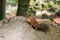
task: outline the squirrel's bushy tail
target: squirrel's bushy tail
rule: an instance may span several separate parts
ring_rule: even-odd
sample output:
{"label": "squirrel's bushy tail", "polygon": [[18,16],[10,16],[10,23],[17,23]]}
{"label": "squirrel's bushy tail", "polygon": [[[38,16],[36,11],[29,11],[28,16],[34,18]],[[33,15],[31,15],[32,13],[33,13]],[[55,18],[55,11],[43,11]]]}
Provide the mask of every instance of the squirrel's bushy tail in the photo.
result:
{"label": "squirrel's bushy tail", "polygon": [[48,25],[44,23],[40,23],[38,29],[39,30],[46,32],[50,30],[49,25]]}

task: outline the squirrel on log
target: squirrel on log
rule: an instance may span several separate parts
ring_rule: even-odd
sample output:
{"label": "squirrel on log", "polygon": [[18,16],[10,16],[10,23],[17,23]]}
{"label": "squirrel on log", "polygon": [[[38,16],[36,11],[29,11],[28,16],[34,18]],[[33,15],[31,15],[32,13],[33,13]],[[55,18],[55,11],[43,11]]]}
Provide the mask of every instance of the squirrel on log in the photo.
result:
{"label": "squirrel on log", "polygon": [[34,17],[30,16],[29,15],[26,19],[26,22],[31,25],[32,28],[36,30],[40,30],[45,32],[50,30],[49,26],[47,24],[43,23],[38,24],[38,23]]}

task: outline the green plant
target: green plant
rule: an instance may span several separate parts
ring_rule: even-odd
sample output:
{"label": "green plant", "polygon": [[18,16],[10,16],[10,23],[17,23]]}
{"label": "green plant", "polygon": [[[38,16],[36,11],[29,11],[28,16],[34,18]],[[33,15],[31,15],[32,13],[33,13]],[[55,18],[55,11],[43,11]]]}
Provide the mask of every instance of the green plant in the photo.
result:
{"label": "green plant", "polygon": [[44,19],[48,18],[49,17],[45,14],[42,14],[41,18]]}
{"label": "green plant", "polygon": [[54,22],[53,21],[53,17],[51,16],[49,17],[50,21]]}
{"label": "green plant", "polygon": [[53,12],[57,11],[56,10],[56,8],[52,7],[50,7],[48,11]]}
{"label": "green plant", "polygon": [[60,17],[60,11],[59,9],[56,13],[57,16]]}

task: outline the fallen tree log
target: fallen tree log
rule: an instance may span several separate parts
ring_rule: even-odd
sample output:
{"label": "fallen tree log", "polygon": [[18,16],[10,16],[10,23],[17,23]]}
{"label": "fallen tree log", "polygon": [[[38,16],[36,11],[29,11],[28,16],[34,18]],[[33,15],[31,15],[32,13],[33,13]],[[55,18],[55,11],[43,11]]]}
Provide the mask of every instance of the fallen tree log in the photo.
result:
{"label": "fallen tree log", "polygon": [[[27,23],[25,21],[26,18],[24,17],[15,17],[11,18],[9,22],[3,24],[2,20],[0,23],[1,24],[0,27],[0,40],[60,40],[60,28],[59,28],[56,26],[52,27],[54,26],[51,26],[51,25],[48,21],[47,25],[49,25],[50,29],[50,31],[45,33],[45,32],[40,31],[36,30],[35,30]],[[45,23],[47,22],[42,22]],[[41,21],[40,23],[42,23]]]}

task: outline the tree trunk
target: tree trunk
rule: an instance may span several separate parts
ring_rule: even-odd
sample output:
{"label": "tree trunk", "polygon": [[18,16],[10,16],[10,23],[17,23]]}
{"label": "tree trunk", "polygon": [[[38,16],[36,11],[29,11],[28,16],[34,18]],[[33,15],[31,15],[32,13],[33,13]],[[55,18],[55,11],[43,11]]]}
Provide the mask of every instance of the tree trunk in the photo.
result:
{"label": "tree trunk", "polygon": [[30,0],[19,0],[18,3],[18,8],[16,16],[24,16],[24,18],[27,14],[27,12],[29,5]]}
{"label": "tree trunk", "polygon": [[4,17],[5,13],[5,4],[6,0],[0,0],[0,20],[2,20],[5,16]]}

